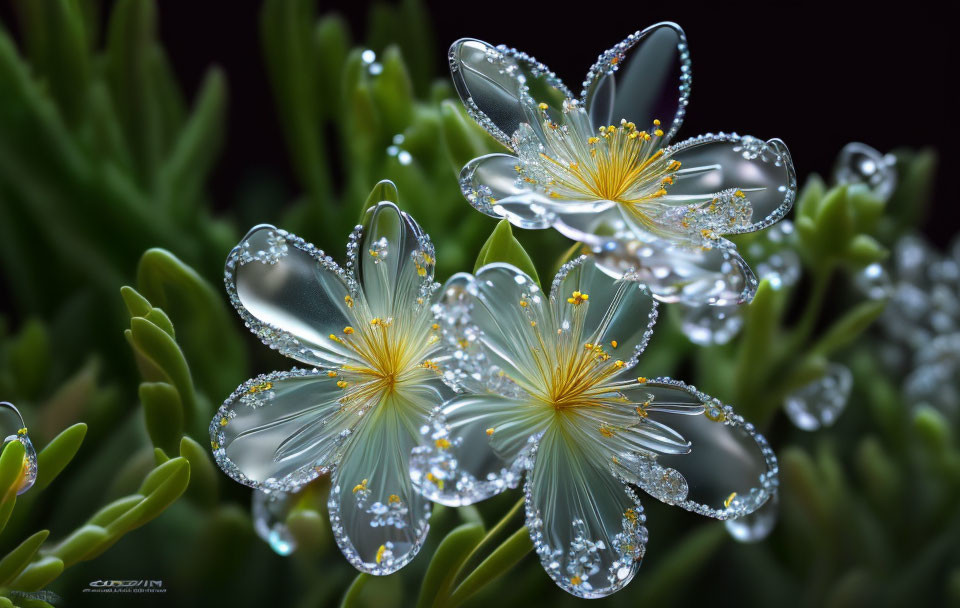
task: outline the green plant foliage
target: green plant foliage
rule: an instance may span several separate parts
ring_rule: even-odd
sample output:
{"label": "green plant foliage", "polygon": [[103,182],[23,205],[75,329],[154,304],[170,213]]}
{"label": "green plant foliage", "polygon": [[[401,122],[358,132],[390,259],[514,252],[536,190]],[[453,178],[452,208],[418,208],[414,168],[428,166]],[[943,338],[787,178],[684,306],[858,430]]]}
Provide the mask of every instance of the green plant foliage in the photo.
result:
{"label": "green plant foliage", "polygon": [[[0,455],[0,606],[44,606],[23,593],[50,589],[83,606],[73,594],[92,580],[135,570],[165,579],[170,602],[182,606],[274,604],[297,606],[573,606],[582,603],[555,588],[532,553],[519,489],[466,509],[435,506],[425,547],[407,567],[390,577],[359,576],[335,547],[326,506],[330,480],[321,478],[296,495],[283,521],[297,549],[282,559],[254,531],[248,489],[223,476],[211,457],[207,426],[219,402],[254,373],[289,365],[259,346],[233,312],[221,286],[224,259],[248,226],[267,221],[295,233],[334,254],[369,205],[390,200],[417,218],[437,246],[438,280],[494,262],[508,262],[547,284],[560,265],[582,251],[551,230],[522,232],[468,208],[457,178],[466,161],[502,148],[466,115],[445,74],[437,72],[439,42],[424,4],[415,0],[371,6],[365,37],[356,40],[344,20],[312,0],[263,0],[258,38],[279,124],[300,194],[288,202],[257,181],[239,184],[237,199],[214,214],[206,188],[224,144],[231,76],[212,66],[188,100],[156,35],[164,6],[154,0],[15,0],[16,25],[0,25],[0,271],[11,290],[10,319],[0,319],[0,399],[16,402],[26,418],[39,460],[37,483],[20,497],[11,489],[24,460],[22,444],[10,441]],[[773,252],[796,252],[803,277],[792,286],[765,279],[743,313],[744,327],[728,345],[694,346],[681,331],[684,310],[668,304],[639,368],[645,376],[677,375],[729,403],[766,433],[781,460],[780,521],[762,544],[736,544],[719,524],[644,501],[652,523],[650,548],[635,582],[604,605],[666,607],[708,601],[746,605],[870,606],[939,605],[960,600],[960,454],[956,416],[907,401],[878,358],[882,345],[870,329],[886,303],[865,298],[850,287],[851,278],[868,264],[885,261],[896,239],[918,228],[937,166],[933,151],[896,151],[898,188],[886,202],[861,185],[831,185],[815,175],[805,181],[790,219],[796,229],[775,243],[761,233],[736,237],[738,248],[754,268]],[[812,434],[792,428],[782,412],[785,396],[823,376],[831,362],[842,362],[854,372],[853,397],[837,425]]]}

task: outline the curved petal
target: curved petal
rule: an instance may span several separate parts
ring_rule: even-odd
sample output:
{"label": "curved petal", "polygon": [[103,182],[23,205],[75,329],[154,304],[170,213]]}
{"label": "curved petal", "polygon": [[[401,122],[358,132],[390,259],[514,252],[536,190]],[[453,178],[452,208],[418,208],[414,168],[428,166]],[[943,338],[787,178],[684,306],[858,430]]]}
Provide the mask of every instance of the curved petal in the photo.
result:
{"label": "curved petal", "polygon": [[529,120],[530,96],[557,108],[563,99],[573,97],[564,84],[545,66],[526,54],[501,46],[495,47],[483,41],[464,38],[452,43],[448,56],[453,82],[458,94],[472,117],[494,137],[506,146],[511,147],[511,136],[521,123]]}
{"label": "curved petal", "polygon": [[497,364],[498,358],[492,360],[489,352],[480,339],[482,332],[472,318],[478,292],[474,277],[466,273],[458,273],[450,278],[444,285],[433,310],[445,347],[444,353],[435,360],[442,365],[444,382],[455,389],[475,394],[491,393],[517,399],[527,396],[526,392],[509,379]]}
{"label": "curved petal", "polygon": [[608,125],[623,118],[644,125],[656,118],[663,121],[667,139],[671,139],[679,128],[685,114],[690,92],[691,76],[689,53],[684,32],[676,23],[663,22],[634,33],[611,49],[600,55],[597,62],[588,71],[581,96],[595,126]]}
{"label": "curved petal", "polygon": [[527,468],[529,455],[536,435],[544,430],[549,412],[544,408],[524,401],[509,399],[496,395],[463,395],[448,402],[429,424],[421,430],[426,444],[413,449],[410,465],[410,474],[414,488],[432,501],[451,506],[474,504],[517,485],[523,471]]}
{"label": "curved petal", "polygon": [[253,228],[229,254],[226,263],[224,281],[230,300],[248,326],[265,344],[287,356],[310,365],[338,365],[353,360],[350,351],[328,337],[350,323],[346,298],[356,296],[357,287],[352,278],[320,250],[292,234],[269,225],[260,225]]}
{"label": "curved petal", "polygon": [[260,490],[294,491],[329,470],[337,461],[342,443],[351,434],[356,418],[337,413],[341,406],[337,401],[342,392],[324,370],[295,370],[288,372],[276,372],[251,379],[241,385],[222,404],[210,425],[211,445],[216,462],[234,480]]}
{"label": "curved petal", "polygon": [[613,593],[625,586],[636,574],[645,551],[648,534],[644,526],[645,516],[638,499],[628,487],[610,471],[608,458],[594,449],[572,425],[562,429],[554,426],[544,434],[537,447],[534,464],[525,485],[526,521],[534,546],[545,570],[562,589],[578,597],[597,598]]}
{"label": "curved petal", "polygon": [[367,414],[368,418],[346,446],[340,463],[333,472],[328,507],[333,534],[338,545],[351,564],[361,571],[376,575],[392,574],[415,557],[427,535],[431,504],[413,489],[409,475],[409,456],[416,442],[417,427],[411,428],[417,417],[407,415],[411,406],[418,412],[421,406],[407,402],[408,397],[395,394]]}
{"label": "curved petal", "polygon": [[401,211],[393,202],[381,202],[367,210],[363,224],[357,228],[351,236],[348,246],[348,268],[353,268],[356,280],[362,286],[370,317],[391,317],[429,300],[434,286],[433,277],[435,262],[434,248],[429,238],[412,217]]}
{"label": "curved petal", "polygon": [[[625,369],[633,366],[652,335],[657,316],[657,304],[647,289],[637,282],[615,279],[598,268],[595,259],[583,256],[561,267],[552,284],[550,297],[553,310],[558,316],[555,326],[562,327],[573,324],[575,308],[582,306],[586,307],[581,336],[584,341],[602,346],[612,357],[625,361]],[[588,299],[581,304],[574,304],[567,301],[575,291],[589,295]]]}
{"label": "curved petal", "polygon": [[[490,154],[470,160],[463,168],[459,178],[462,193],[474,208],[489,216],[509,219],[514,225],[529,229],[547,228],[551,224],[545,214],[539,214],[534,210],[529,209],[530,204],[537,204],[543,197],[531,189],[519,186],[516,168],[518,161],[517,157],[506,154]],[[509,207],[505,208],[499,206],[505,199]]]}
{"label": "curved petal", "polygon": [[594,250],[598,266],[613,277],[626,277],[646,285],[657,300],[670,303],[677,302],[692,305],[725,305],[746,303],[752,300],[758,285],[756,277],[732,244],[720,239],[710,249],[667,242],[661,239],[639,240],[610,239]]}
{"label": "curved petal", "polygon": [[778,470],[777,460],[766,439],[730,407],[690,386],[668,378],[656,378],[635,390],[646,393],[650,406],[644,408],[648,419],[673,429],[691,443],[688,453],[659,453],[643,451],[623,455],[622,461],[630,473],[622,473],[628,480],[663,502],[718,519],[741,517],[753,512],[763,505],[776,490]]}
{"label": "curved petal", "polygon": [[670,157],[681,163],[681,168],[676,174],[675,181],[664,198],[665,203],[677,199],[703,202],[718,197],[723,198],[726,193],[739,191],[743,193],[751,211],[743,217],[732,218],[726,227],[718,226],[712,228],[723,234],[734,234],[755,231],[769,226],[779,220],[792,208],[797,191],[796,175],[791,156],[785,144],[779,138],[765,141],[749,136],[719,133],[704,135],[673,144],[668,150]]}
{"label": "curved petal", "polygon": [[538,328],[553,327],[546,298],[536,283],[523,272],[509,264],[495,263],[482,267],[476,274],[473,284],[472,321],[479,331],[477,338],[485,349],[490,363],[497,366],[506,376],[521,387],[537,386],[539,380],[538,367],[534,354],[540,347]]}

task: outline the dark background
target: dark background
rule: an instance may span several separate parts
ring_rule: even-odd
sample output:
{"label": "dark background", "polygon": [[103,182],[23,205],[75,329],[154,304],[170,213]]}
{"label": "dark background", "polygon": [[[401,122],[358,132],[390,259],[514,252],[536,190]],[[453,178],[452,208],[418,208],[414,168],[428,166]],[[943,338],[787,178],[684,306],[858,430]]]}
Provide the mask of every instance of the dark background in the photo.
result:
{"label": "dark background", "polygon": [[[446,78],[446,50],[453,39],[468,36],[517,47],[545,62],[578,94],[583,76],[598,54],[638,29],[662,20],[674,20],[686,30],[693,64],[693,93],[680,138],[711,131],[736,131],[764,138],[779,137],[789,144],[801,182],[809,173],[829,174],[836,154],[847,141],[863,141],[885,152],[900,146],[933,146],[941,154],[933,207],[923,229],[934,242],[944,247],[960,226],[956,197],[947,185],[958,162],[955,120],[947,101],[947,87],[957,77],[955,44],[949,40],[947,2],[874,3],[860,6],[831,2],[806,2],[796,7],[787,3],[603,2],[560,3],[474,0],[470,2],[427,0],[434,26],[437,74]],[[196,90],[206,69],[215,62],[225,69],[230,86],[229,123],[226,147],[213,177],[213,198],[220,210],[233,205],[248,176],[266,173],[278,179],[288,198],[298,194],[291,175],[263,63],[259,39],[259,1],[241,0],[227,3],[171,0],[159,4],[160,36],[179,78],[191,96]],[[320,12],[337,11],[349,21],[356,41],[363,41],[370,2],[338,0],[320,3]],[[3,2],[0,17],[15,28],[9,3]]]}
{"label": "dark background", "polygon": [[[679,137],[722,130],[783,139],[789,145],[801,180],[810,173],[829,174],[836,154],[848,141],[863,141],[885,152],[899,146],[933,146],[941,154],[935,202],[924,228],[933,241],[944,247],[960,226],[956,197],[947,185],[957,164],[956,122],[947,102],[947,85],[957,77],[955,44],[949,43],[947,9],[919,2],[845,6],[839,3],[806,3],[795,8],[779,1],[735,6],[731,3],[580,2],[573,4],[473,0],[469,2],[428,2],[434,22],[437,74],[446,75],[445,50],[454,39],[469,36],[517,47],[545,62],[578,94],[584,74],[600,53],[633,31],[662,20],[677,21],[687,32],[693,68],[693,88],[689,110]],[[160,7],[161,37],[188,91],[195,91],[208,64],[217,63],[226,68],[231,94],[227,147],[214,177],[214,196],[219,207],[229,205],[245,173],[259,167],[281,174],[291,195],[295,195],[259,49],[258,2],[239,2],[163,2]],[[369,6],[368,2],[321,2],[321,11],[334,10],[346,16],[357,40],[362,40]]]}

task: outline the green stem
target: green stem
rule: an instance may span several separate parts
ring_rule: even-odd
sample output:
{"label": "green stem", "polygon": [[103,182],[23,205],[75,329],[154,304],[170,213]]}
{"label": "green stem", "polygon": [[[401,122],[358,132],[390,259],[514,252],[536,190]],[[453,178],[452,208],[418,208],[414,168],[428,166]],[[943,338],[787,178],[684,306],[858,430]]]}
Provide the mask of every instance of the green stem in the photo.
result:
{"label": "green stem", "polygon": [[466,567],[479,555],[481,551],[509,525],[509,523],[517,513],[524,506],[524,498],[520,498],[513,506],[501,519],[494,527],[490,529],[462,563],[454,578],[455,581],[460,580],[461,575]]}
{"label": "green stem", "polygon": [[798,323],[788,342],[788,346],[784,354],[788,359],[805,344],[810,336],[820,315],[834,269],[833,262],[813,273],[813,286],[808,300]]}

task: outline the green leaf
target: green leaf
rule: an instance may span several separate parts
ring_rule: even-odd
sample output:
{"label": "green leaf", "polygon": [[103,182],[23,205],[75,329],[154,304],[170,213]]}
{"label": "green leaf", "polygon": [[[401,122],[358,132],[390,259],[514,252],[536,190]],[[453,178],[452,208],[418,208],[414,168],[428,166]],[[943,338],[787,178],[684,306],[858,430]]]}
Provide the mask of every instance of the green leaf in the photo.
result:
{"label": "green leaf", "polygon": [[139,388],[139,397],[143,406],[146,429],[153,445],[169,453],[175,453],[183,433],[184,416],[183,407],[177,390],[173,385],[163,382],[143,382]]}
{"label": "green leaf", "polygon": [[110,535],[106,529],[96,525],[86,524],[75,530],[51,550],[45,552],[46,555],[56,557],[62,561],[64,569],[84,560],[87,556],[96,552],[110,540]]}
{"label": "green leaf", "polygon": [[42,530],[29,537],[14,549],[7,554],[0,562],[0,587],[5,587],[22,572],[22,571],[31,561],[49,534],[49,530]]}
{"label": "green leaf", "polygon": [[398,133],[403,131],[411,121],[413,114],[413,86],[399,49],[395,46],[389,46],[381,58],[382,71],[373,81],[371,89],[372,94],[383,119],[383,127],[390,132]]}
{"label": "green leaf", "polygon": [[850,310],[834,323],[813,346],[809,351],[813,354],[825,356],[853,342],[883,311],[886,305],[886,300],[871,300],[862,303]]}
{"label": "green leaf", "polygon": [[145,317],[152,310],[152,306],[149,301],[133,288],[128,286],[122,286],[120,292],[123,300],[131,317]]}
{"label": "green leaf", "polygon": [[920,438],[924,447],[934,453],[944,453],[949,449],[952,442],[950,424],[940,411],[927,404],[922,404],[916,407],[913,416],[913,426]]}
{"label": "green leaf", "polygon": [[208,174],[214,165],[221,150],[226,109],[226,83],[224,73],[218,69],[211,69],[205,77],[192,114],[175,141],[171,153],[161,168],[158,183],[160,202],[176,217],[187,221],[196,215],[197,203]]}
{"label": "green leaf", "polygon": [[797,210],[797,219],[803,217],[813,219],[818,215],[820,203],[826,191],[826,187],[822,179],[816,175],[811,175],[807,180],[800,192],[798,196],[796,204]]}
{"label": "green leaf", "polygon": [[468,523],[453,529],[441,542],[434,553],[420,587],[420,596],[417,604],[417,608],[428,608],[441,603],[448,595],[460,566],[484,536],[484,529],[482,524],[476,523]]}
{"label": "green leaf", "polygon": [[183,405],[183,418],[188,426],[196,414],[196,403],[192,378],[182,351],[175,340],[159,327],[141,317],[134,317],[131,321],[131,338],[140,355],[152,362],[163,374],[163,380],[174,386]]}
{"label": "green leaf", "polygon": [[21,591],[38,591],[54,580],[63,572],[64,564],[60,559],[50,556],[44,557],[28,565],[10,585],[10,588]]}
{"label": "green leaf", "polygon": [[334,117],[339,115],[342,98],[342,71],[350,46],[349,26],[338,14],[324,15],[317,23],[314,35],[317,63],[318,90],[325,92],[323,104],[319,104],[318,110],[326,117]]}
{"label": "green leaf", "polygon": [[359,573],[347,589],[341,603],[341,608],[358,608],[360,605],[358,600],[363,589],[369,579],[372,578],[371,575],[364,573]]}
{"label": "green leaf", "polygon": [[26,321],[14,340],[9,344],[8,361],[11,375],[16,381],[20,396],[30,399],[36,399],[40,394],[51,362],[50,347],[50,341],[47,329],[39,319],[31,319]]}
{"label": "green leaf", "polygon": [[852,211],[847,194],[847,186],[837,186],[827,192],[820,205],[818,213],[815,219],[817,228],[817,242],[819,251],[824,255],[837,255],[846,249],[853,234],[853,218]]}
{"label": "green leaf", "polygon": [[0,456],[0,494],[0,501],[4,502],[16,496],[16,492],[19,479],[23,470],[25,455],[25,446],[19,441],[11,441],[6,444]]}
{"label": "green leaf", "polygon": [[84,423],[77,423],[67,428],[50,441],[38,454],[38,467],[37,478],[32,491],[38,492],[49,486],[52,481],[60,474],[73,459],[79,450],[84,440],[88,426]]}
{"label": "green leaf", "polygon": [[729,538],[722,524],[716,523],[708,523],[683,536],[666,555],[661,556],[653,570],[645,572],[641,567],[640,575],[641,581],[636,581],[638,588],[633,604],[637,606],[658,606],[670,604],[675,595],[676,591],[692,579],[697,578],[697,574],[700,570]]}
{"label": "green leaf", "polygon": [[383,201],[388,201],[393,203],[399,205],[399,196],[398,189],[392,180],[381,180],[374,187],[367,198],[364,207],[361,211],[362,214],[369,208]]}
{"label": "green leaf", "polygon": [[743,400],[748,400],[749,391],[754,390],[755,377],[763,377],[764,372],[772,362],[771,358],[772,346],[777,337],[779,314],[778,300],[782,299],[782,293],[772,286],[765,278],[759,285],[753,300],[746,309],[746,317],[735,374],[735,384],[743,394],[737,396]]}
{"label": "green leaf", "polygon": [[401,581],[399,575],[383,576],[373,576],[363,573],[356,577],[344,596],[341,604],[342,608],[391,608],[405,606]]}
{"label": "green leaf", "polygon": [[485,586],[508,571],[528,553],[534,548],[527,529],[524,525],[499,546],[467,576],[457,587],[450,597],[449,605],[456,606],[461,604]]}
{"label": "green leaf", "polygon": [[882,261],[887,257],[890,252],[874,238],[867,234],[858,234],[851,240],[847,249],[847,257],[855,264],[859,266],[866,266],[870,264]]}
{"label": "green leaf", "polygon": [[[235,388],[237,378],[245,373],[247,364],[247,351],[237,330],[234,316],[225,303],[225,298],[194,270],[168,251],[154,248],[146,251],[141,258],[137,270],[137,283],[140,292],[153,306],[160,307],[173,321],[177,329],[178,341],[197,379],[197,383],[207,395],[227,395]],[[218,344],[218,357],[209,357],[209,344]],[[193,395],[187,395],[178,384],[181,398],[187,406]]]}
{"label": "green leaf", "polygon": [[219,471],[211,459],[210,452],[188,436],[184,436],[180,441],[179,450],[180,456],[186,458],[190,465],[190,473],[191,481],[188,494],[197,504],[208,507],[216,506],[218,494]]}
{"label": "green leaf", "polygon": [[459,173],[462,167],[471,160],[483,154],[483,149],[471,119],[465,116],[459,104],[449,100],[445,100],[440,105],[442,136],[455,172]]}
{"label": "green leaf", "polygon": [[498,262],[511,264],[527,274],[539,285],[540,281],[532,260],[517,239],[513,236],[510,224],[507,220],[501,220],[483,246],[478,255],[474,268],[474,274],[484,265]]}

